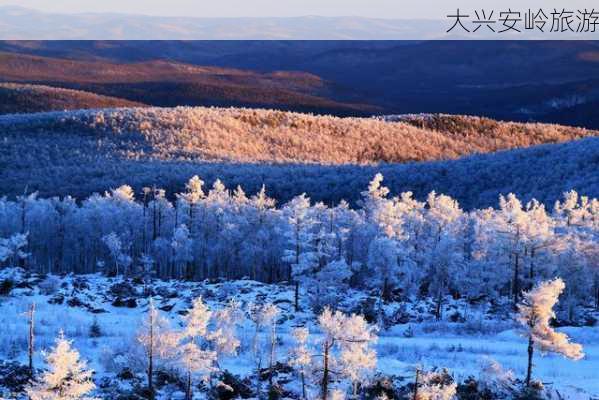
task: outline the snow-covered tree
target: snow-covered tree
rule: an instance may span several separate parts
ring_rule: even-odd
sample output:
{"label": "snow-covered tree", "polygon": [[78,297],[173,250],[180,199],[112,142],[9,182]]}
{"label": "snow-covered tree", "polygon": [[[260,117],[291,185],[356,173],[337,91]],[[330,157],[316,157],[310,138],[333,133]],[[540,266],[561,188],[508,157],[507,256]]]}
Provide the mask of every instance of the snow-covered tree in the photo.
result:
{"label": "snow-covered tree", "polygon": [[46,357],[46,362],[48,366],[48,371],[44,372],[39,381],[35,382],[26,388],[26,392],[31,400],[94,400],[89,395],[95,388],[92,378],[93,371],[88,369],[85,361],[80,359],[78,351],[71,346],[71,342],[67,340],[61,332],[56,340],[56,345]]}
{"label": "snow-covered tree", "polygon": [[[190,232],[186,225],[182,224],[174,230],[171,242],[171,246],[173,253],[173,259],[175,276],[181,277],[184,275],[189,278],[191,278],[192,274],[190,262],[193,260],[192,246],[193,242],[190,236]],[[187,270],[185,274],[182,274],[183,265]]]}
{"label": "snow-covered tree", "polygon": [[27,246],[28,242],[28,233],[20,234],[22,233],[17,233],[8,238],[0,238],[0,263],[6,262],[8,260],[11,262],[17,262],[17,261],[27,257],[28,255],[23,249]]}
{"label": "snow-covered tree", "polygon": [[126,253],[126,246],[123,246],[121,239],[114,231],[109,234],[104,236],[102,239],[109,251],[114,263],[116,275],[119,276],[119,268],[121,267],[123,271],[121,271],[125,274],[127,273],[127,269],[130,265],[132,261],[130,256]]}
{"label": "snow-covered tree", "polygon": [[399,267],[398,263],[400,250],[398,242],[386,236],[382,236],[374,239],[370,244],[368,252],[368,267],[373,271],[372,276],[379,284],[380,292],[380,297],[384,302],[390,299],[392,290],[398,282],[399,274]]}
{"label": "snow-covered tree", "polygon": [[[319,326],[322,331],[321,351],[322,365],[317,368],[321,371],[321,398],[325,400],[329,399],[329,385],[332,374],[336,374],[340,377],[348,379],[352,382],[355,393],[358,384],[365,382],[369,375],[376,368],[376,353],[371,347],[377,339],[373,327],[369,326],[362,316],[354,315],[348,316],[338,311],[333,313],[330,309],[326,308],[318,318]],[[338,354],[334,354],[337,349]]]}
{"label": "snow-covered tree", "polygon": [[313,229],[316,223],[312,215],[310,207],[310,200],[304,195],[296,197],[287,204],[282,210],[285,220],[284,234],[287,239],[288,245],[284,253],[283,260],[290,264],[290,271],[289,278],[294,280],[295,286],[295,306],[296,312],[299,308],[299,279],[306,274],[317,265],[317,258],[315,252],[314,234]]}
{"label": "snow-covered tree", "polygon": [[543,352],[552,352],[561,354],[566,357],[575,360],[581,359],[584,355],[583,350],[581,345],[570,342],[568,336],[564,333],[555,331],[550,325],[550,322],[555,316],[553,309],[558,300],[559,295],[563,292],[565,285],[561,279],[558,278],[551,281],[546,281],[539,284],[531,290],[523,294],[523,299],[522,303],[518,305],[519,314],[518,319],[524,329],[524,332],[528,340],[528,361],[526,381],[526,385],[530,387],[532,371],[534,349],[537,348]]}
{"label": "snow-covered tree", "polygon": [[292,334],[294,341],[294,346],[291,351],[289,356],[290,360],[290,365],[294,367],[299,373],[302,386],[302,399],[307,399],[306,386],[306,375],[310,373],[310,368],[312,364],[312,353],[308,347],[309,331],[307,328],[303,327],[293,328]]}
{"label": "snow-covered tree", "polygon": [[155,306],[151,298],[148,303],[148,310],[140,330],[137,335],[137,340],[143,347],[146,359],[146,363],[147,383],[150,396],[154,396],[153,376],[155,366],[158,361],[168,361],[176,358],[179,341],[179,335],[170,328],[169,320],[163,317]]}
{"label": "snow-covered tree", "polygon": [[179,338],[179,353],[178,358],[186,373],[186,399],[191,400],[193,395],[192,391],[194,375],[199,375],[205,380],[215,369],[214,364],[216,360],[216,352],[208,349],[208,326],[212,313],[204,303],[200,297],[193,301],[192,307],[189,311],[183,318],[185,325],[182,333]]}
{"label": "snow-covered tree", "polygon": [[457,385],[451,378],[446,370],[436,371],[422,371],[418,369],[416,371],[416,378],[414,386],[414,392],[412,398],[416,400],[451,400],[456,398]]}
{"label": "snow-covered tree", "polygon": [[208,335],[208,339],[212,342],[213,348],[217,356],[217,363],[224,356],[235,355],[240,345],[240,341],[237,334],[238,325],[243,321],[243,314],[240,309],[240,304],[236,301],[232,299],[225,307],[217,310],[213,313],[214,325],[214,330]]}

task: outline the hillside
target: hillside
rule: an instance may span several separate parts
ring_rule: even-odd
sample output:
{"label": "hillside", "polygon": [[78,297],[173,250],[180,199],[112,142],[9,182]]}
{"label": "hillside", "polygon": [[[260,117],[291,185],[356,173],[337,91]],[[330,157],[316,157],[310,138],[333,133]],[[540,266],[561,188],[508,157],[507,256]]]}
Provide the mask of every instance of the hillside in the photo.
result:
{"label": "hillside", "polygon": [[[368,114],[399,114],[427,112],[476,115],[505,120],[548,122],[599,129],[599,120],[593,116],[593,105],[599,101],[599,71],[597,67],[599,48],[597,41],[515,41],[511,40],[491,41],[450,40],[436,41],[255,41],[0,41],[0,50],[14,54],[49,57],[58,60],[131,65],[159,60],[196,66],[209,66],[267,74],[273,71],[299,72],[318,77],[328,84],[326,93],[317,95],[337,102],[369,105]],[[177,95],[170,104],[163,104],[165,96],[153,97],[154,87],[110,87],[103,85],[102,93],[125,98],[120,92],[152,97],[152,101],[138,97],[132,99],[159,106],[188,105],[204,105],[209,103],[194,101],[196,90],[178,92],[183,86],[170,90],[169,96]],[[354,109],[329,109],[319,113],[363,115]],[[287,101],[285,109],[304,111],[296,101]],[[55,83],[64,78],[57,74]]]}
{"label": "hillside", "polygon": [[[10,139],[16,135],[21,141],[24,134],[37,141],[41,151],[51,135],[51,146],[56,147],[56,135],[67,141],[76,140],[81,142],[78,151],[92,151],[132,159],[155,159],[171,161],[206,161],[347,164],[382,162],[393,163],[453,159],[470,154],[483,153],[547,143],[561,142],[597,135],[596,131],[554,125],[507,123],[463,117],[444,117],[448,121],[460,123],[455,130],[437,130],[433,124],[418,127],[405,123],[366,118],[340,118],[267,110],[180,107],[175,109],[150,108],[80,111],[68,113],[46,113],[0,118],[0,126]],[[482,121],[492,128],[483,127]]]}
{"label": "hillside", "polygon": [[163,60],[153,60],[129,63],[113,62],[101,60],[75,60],[0,52],[0,80],[13,82],[43,84],[87,91],[103,95],[116,97],[151,105],[164,106],[190,105],[227,106],[235,105],[269,107],[320,112],[333,112],[337,114],[363,114],[378,109],[373,106],[338,101],[333,98],[346,96],[350,90],[332,84],[313,74],[293,71],[273,71],[265,73],[239,69],[201,66]]}
{"label": "hillside", "polygon": [[[3,195],[16,195],[37,189],[44,196],[69,194],[79,197],[128,183],[138,190],[143,186],[159,183],[170,193],[180,189],[190,176],[198,174],[209,183],[220,177],[231,189],[240,183],[248,193],[255,193],[265,182],[272,196],[283,202],[304,191],[318,201],[336,202],[343,198],[354,202],[375,172],[382,171],[394,193],[411,190],[421,198],[433,189],[451,195],[467,208],[496,204],[498,194],[513,192],[528,201],[532,196],[551,205],[565,190],[576,189],[582,193],[598,197],[599,140],[595,131],[553,125],[486,122],[507,127],[504,135],[472,132],[464,137],[415,127],[403,122],[389,122],[373,119],[320,117],[294,113],[240,109],[181,108],[173,109],[147,108],[143,109],[61,112],[1,117],[0,177]],[[524,146],[536,147],[488,154],[484,153]],[[535,146],[542,143],[567,142],[562,144]],[[455,117],[463,123],[469,118]]]}
{"label": "hillside", "polygon": [[40,85],[17,84],[11,83],[0,83],[0,114],[27,113],[31,113],[49,111],[57,111],[81,109],[128,107],[142,106],[142,104],[122,99],[99,95],[83,91],[66,89]]}

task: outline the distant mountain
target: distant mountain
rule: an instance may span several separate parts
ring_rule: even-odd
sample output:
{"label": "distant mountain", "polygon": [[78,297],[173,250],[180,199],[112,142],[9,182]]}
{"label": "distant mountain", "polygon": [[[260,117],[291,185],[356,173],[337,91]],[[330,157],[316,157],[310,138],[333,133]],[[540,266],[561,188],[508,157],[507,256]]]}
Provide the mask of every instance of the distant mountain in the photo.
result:
{"label": "distant mountain", "polygon": [[447,23],[442,20],[411,20],[383,19],[349,16],[330,17],[312,16],[286,17],[240,18],[163,17],[127,14],[103,13],[85,13],[73,14],[47,13],[16,6],[0,6],[0,38],[24,40],[123,40],[163,40],[167,39],[188,40],[225,40],[229,39],[240,40],[256,39],[277,40],[321,40],[325,39],[341,40],[354,39],[363,40],[433,38],[444,36]]}
{"label": "distant mountain", "polygon": [[[124,65],[124,70],[137,63],[154,63],[158,60],[204,68],[208,66],[227,69],[239,69],[261,75],[279,71],[308,74],[323,81],[322,91],[313,92],[313,88],[292,91],[324,98],[337,103],[360,105],[347,107],[328,107],[320,113],[332,113],[341,115],[398,114],[427,112],[477,115],[506,120],[551,122],[599,129],[599,119],[594,117],[593,104],[599,103],[599,42],[593,41],[259,41],[17,41],[0,42],[0,50],[11,53],[50,57],[55,59]],[[184,89],[189,82],[175,84],[171,82],[157,90],[155,82],[151,87],[109,85],[103,84],[100,93],[160,105],[251,105],[257,102],[226,102],[210,91],[204,94],[201,101],[196,100],[196,88]],[[298,105],[313,99],[273,102],[272,107],[301,111],[317,111],[318,105],[309,109]],[[252,91],[258,91],[257,97],[264,97],[266,82],[250,86]],[[86,90],[98,91],[89,81]],[[169,82],[168,74],[164,73],[160,81]],[[60,84],[62,77],[58,74],[53,84]],[[155,97],[161,101],[143,99],[141,97]],[[278,79],[278,85],[287,85]]]}
{"label": "distant mountain", "polygon": [[351,91],[324,80],[313,74],[293,71],[277,71],[266,73],[219,67],[207,67],[162,60],[121,63],[98,60],[78,60],[36,56],[23,54],[0,52],[0,80],[50,85],[87,91],[107,96],[122,98],[134,102],[162,106],[197,105],[273,107],[323,113],[350,114],[374,113],[378,108],[372,105],[345,103],[332,97],[343,97],[343,93]]}
{"label": "distant mountain", "polygon": [[[168,109],[138,108],[131,109],[60,112],[0,117],[0,140],[3,144],[0,154],[0,179],[3,183],[2,194],[15,195],[26,190],[39,190],[44,196],[70,194],[85,197],[92,192],[126,183],[140,190],[142,186],[158,183],[170,191],[179,190],[186,179],[198,173],[209,182],[219,176],[230,185],[240,184],[249,191],[256,191],[262,183],[267,183],[272,195],[282,202],[305,191],[318,201],[335,202],[345,198],[352,201],[376,171],[383,171],[395,191],[413,190],[420,196],[433,189],[455,196],[467,207],[495,205],[497,194],[515,191],[526,200],[533,196],[551,203],[564,190],[575,188],[597,197],[599,186],[596,170],[599,166],[598,132],[554,125],[502,123],[468,117],[453,117],[469,134],[461,135],[438,129],[420,128],[404,122],[386,122],[378,119],[323,117],[267,110],[187,108]],[[568,144],[475,155],[505,149],[571,140]],[[491,129],[477,130],[482,125],[495,126]],[[468,129],[469,120],[475,128]]]}
{"label": "distant mountain", "polygon": [[136,107],[143,106],[143,104],[117,98],[99,95],[83,91],[64,89],[40,85],[17,84],[11,83],[0,83],[0,114],[27,113],[31,113],[49,111],[59,111],[81,109],[110,108],[119,107]]}

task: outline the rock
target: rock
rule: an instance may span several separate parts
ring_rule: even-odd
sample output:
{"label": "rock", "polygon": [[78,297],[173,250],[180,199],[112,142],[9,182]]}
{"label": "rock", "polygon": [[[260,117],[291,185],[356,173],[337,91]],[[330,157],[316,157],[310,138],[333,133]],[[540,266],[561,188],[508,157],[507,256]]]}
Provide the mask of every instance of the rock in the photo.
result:
{"label": "rock", "polygon": [[178,295],[176,291],[168,287],[162,286],[161,287],[157,287],[155,290],[156,294],[164,298],[174,298],[178,297]]}
{"label": "rock", "polygon": [[133,286],[127,281],[123,281],[115,283],[110,287],[109,291],[113,296],[118,297],[137,297],[137,292],[134,286]]}
{"label": "rock", "polygon": [[137,300],[134,298],[128,298],[125,303],[127,308],[136,308],[137,306]]}
{"label": "rock", "polygon": [[20,289],[32,289],[33,287],[32,283],[27,281],[23,281],[16,283],[14,287]]}
{"label": "rock", "polygon": [[117,307],[125,307],[126,305],[126,303],[124,299],[120,297],[118,297],[112,302],[112,306]]}
{"label": "rock", "polygon": [[72,297],[67,300],[67,305],[71,307],[85,307],[88,306],[77,297]]}
{"label": "rock", "polygon": [[77,290],[81,290],[90,289],[90,288],[89,284],[85,278],[77,277],[79,278],[74,279],[72,283],[73,284],[73,288]]}
{"label": "rock", "polygon": [[358,315],[363,315],[367,322],[372,323],[376,322],[378,318],[377,305],[378,299],[375,297],[367,297],[361,301],[358,305],[351,310],[351,313],[354,313]]}
{"label": "rock", "polygon": [[51,304],[63,304],[65,299],[64,295],[60,294],[58,294],[48,300],[48,303]]}
{"label": "rock", "polygon": [[124,367],[117,375],[118,378],[122,380],[132,380],[135,376],[133,372],[127,367]]}
{"label": "rock", "polygon": [[154,382],[157,388],[161,388],[167,385],[173,384],[181,388],[185,387],[184,383],[174,371],[170,371],[159,369],[155,374],[155,378]]}
{"label": "rock", "polygon": [[[272,372],[273,376],[278,376],[282,374],[293,374],[293,368],[287,364],[279,362],[277,362],[273,365]],[[260,380],[264,381],[269,379],[271,372],[269,368],[264,368],[260,370]]]}
{"label": "rock", "polygon": [[4,279],[0,284],[0,295],[5,296],[9,295],[15,285],[15,282],[11,279]]}
{"label": "rock", "polygon": [[8,362],[4,361],[0,361],[0,387],[4,387],[8,389],[12,392],[22,392],[27,384],[29,383],[29,371],[28,367],[13,361]]}
{"label": "rock", "polygon": [[450,314],[449,318],[451,322],[465,322],[465,320],[463,316],[457,311],[453,312],[455,313]]}
{"label": "rock", "polygon": [[166,312],[170,312],[174,308],[174,304],[166,304],[166,305],[159,307],[159,310]]}

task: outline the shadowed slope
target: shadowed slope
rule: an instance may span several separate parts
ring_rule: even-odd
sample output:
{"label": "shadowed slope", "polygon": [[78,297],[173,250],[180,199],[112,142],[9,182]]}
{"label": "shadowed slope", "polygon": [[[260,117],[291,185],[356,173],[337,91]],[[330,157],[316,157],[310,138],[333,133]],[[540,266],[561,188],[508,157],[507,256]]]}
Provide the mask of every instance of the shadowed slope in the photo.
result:
{"label": "shadowed slope", "polygon": [[0,114],[27,113],[83,109],[127,107],[143,106],[143,104],[117,98],[99,95],[83,91],[58,88],[40,85],[17,84],[11,83],[0,83]]}

